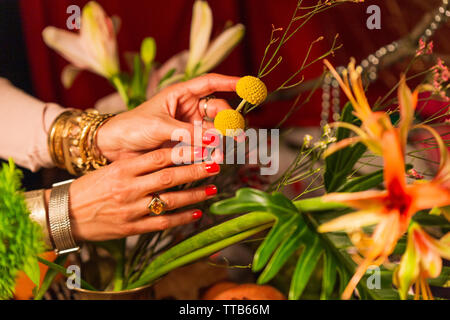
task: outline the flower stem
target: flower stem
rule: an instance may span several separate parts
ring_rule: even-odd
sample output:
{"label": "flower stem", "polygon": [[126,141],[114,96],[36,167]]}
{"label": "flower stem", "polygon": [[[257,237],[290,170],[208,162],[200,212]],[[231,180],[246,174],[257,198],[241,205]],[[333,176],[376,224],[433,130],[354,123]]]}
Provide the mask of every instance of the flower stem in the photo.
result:
{"label": "flower stem", "polygon": [[240,112],[245,105],[247,101],[243,99],[237,108],[236,111]]}
{"label": "flower stem", "polygon": [[128,108],[129,104],[129,98],[127,93],[126,88],[122,81],[118,75],[116,75],[111,78],[111,81],[121,97],[127,106]]}

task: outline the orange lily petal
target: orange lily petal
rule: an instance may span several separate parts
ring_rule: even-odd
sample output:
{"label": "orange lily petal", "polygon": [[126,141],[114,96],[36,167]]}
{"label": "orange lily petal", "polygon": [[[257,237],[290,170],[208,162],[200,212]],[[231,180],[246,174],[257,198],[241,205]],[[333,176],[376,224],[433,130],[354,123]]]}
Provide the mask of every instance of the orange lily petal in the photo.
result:
{"label": "orange lily petal", "polygon": [[348,83],[346,84],[338,73],[332,65],[327,59],[324,59],[324,63],[339,83],[342,89],[349,99],[353,106],[355,106],[358,104],[355,98],[352,93],[352,92]]}
{"label": "orange lily petal", "polygon": [[405,169],[403,150],[401,146],[398,134],[396,130],[389,130],[384,133],[383,138],[383,146],[384,168],[384,177],[385,183],[387,188],[391,194],[396,195],[403,192],[406,186]]}
{"label": "orange lily petal", "polygon": [[368,254],[363,263],[359,265],[355,273],[348,284],[342,295],[342,299],[349,299],[357,285],[366,272],[367,268],[376,262],[381,264],[392,251],[400,235],[399,232],[399,216],[395,211],[387,215],[377,226],[372,236],[373,242],[373,246],[369,249]]}
{"label": "orange lily petal", "polygon": [[367,191],[358,192],[350,193],[332,193],[324,195],[322,199],[327,202],[337,202],[342,203],[355,208],[365,210],[371,210],[380,209],[384,207],[384,202],[387,196],[387,191],[382,191],[371,190]]}
{"label": "orange lily petal", "polygon": [[375,211],[358,211],[352,213],[346,214],[342,216],[327,222],[318,227],[318,231],[323,233],[327,232],[342,231],[346,231],[350,232],[365,226],[374,225],[378,223],[383,217],[381,214]]}
{"label": "orange lily petal", "polygon": [[421,228],[417,226],[417,227],[412,230],[415,245],[419,254],[421,267],[424,273],[424,276],[433,278],[437,277],[441,273],[442,267],[442,260],[439,254],[435,249],[433,239],[426,234]]}
{"label": "orange lily petal", "polygon": [[413,202],[413,206],[416,211],[438,207],[444,207],[450,205],[450,190],[443,187],[436,182],[432,181],[427,183],[421,183],[410,185],[406,187],[408,193],[411,197]]}
{"label": "orange lily petal", "polygon": [[403,145],[406,145],[407,136],[414,119],[414,113],[417,105],[418,99],[418,93],[417,89],[413,94],[406,83],[406,79],[405,75],[402,75],[398,92],[398,97],[399,101],[400,109],[401,120],[399,125],[400,133],[400,138]]}
{"label": "orange lily petal", "polygon": [[329,146],[325,152],[324,151],[323,157],[325,158],[338,151],[347,147],[355,144],[362,141],[363,140],[359,137],[351,137],[353,138],[348,138],[340,141]]}

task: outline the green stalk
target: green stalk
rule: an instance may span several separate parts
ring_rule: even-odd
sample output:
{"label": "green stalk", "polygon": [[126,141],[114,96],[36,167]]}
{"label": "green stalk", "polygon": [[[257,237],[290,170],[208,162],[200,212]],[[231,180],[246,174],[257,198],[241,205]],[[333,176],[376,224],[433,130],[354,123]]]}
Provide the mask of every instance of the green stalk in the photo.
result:
{"label": "green stalk", "polygon": [[137,281],[129,286],[128,289],[136,288],[147,284],[159,278],[170,271],[207,256],[219,251],[224,248],[241,241],[270,227],[273,223],[268,223],[258,227],[242,232],[230,237],[194,251],[170,262],[157,269],[151,263],[149,266],[149,272],[146,277],[142,277]]}
{"label": "green stalk", "polygon": [[[67,278],[66,268],[65,268],[62,266],[49,261],[38,256],[38,258],[39,262],[47,266],[52,269],[57,271]],[[98,291],[94,287],[82,279],[80,279],[81,284],[82,288],[93,291]]]}
{"label": "green stalk", "polygon": [[[34,300],[42,300],[45,294],[48,290],[56,277],[58,275],[59,271],[51,268],[49,268],[46,273],[43,281],[39,289],[34,298]],[[64,265],[67,259],[67,255],[62,255],[64,256],[58,256],[54,262],[55,264],[60,265]]]}
{"label": "green stalk", "polygon": [[118,247],[116,252],[111,252],[113,256],[116,261],[116,266],[113,281],[113,291],[121,291],[123,288],[124,281],[125,263],[125,256],[126,238],[117,241]]}
{"label": "green stalk", "polygon": [[227,221],[219,225],[213,227],[182,242],[166,251],[160,255],[147,266],[138,280],[129,284],[126,289],[139,287],[139,284],[148,283],[148,279],[153,278],[152,274],[154,271],[164,267],[168,264],[177,259],[193,252],[197,250],[231,237],[248,230],[272,222],[275,218],[272,214],[264,212],[253,212]]}
{"label": "green stalk", "polygon": [[126,88],[122,81],[118,75],[116,75],[111,78],[111,81],[121,97],[127,106],[129,105],[129,99]]}
{"label": "green stalk", "polygon": [[236,109],[236,111],[240,112],[245,105],[247,101],[243,99],[242,99],[241,103],[239,105]]}
{"label": "green stalk", "polygon": [[304,212],[326,211],[331,210],[345,209],[349,207],[340,203],[332,202],[324,202],[321,197],[314,197],[316,198],[312,198],[295,201],[293,202],[299,211]]}

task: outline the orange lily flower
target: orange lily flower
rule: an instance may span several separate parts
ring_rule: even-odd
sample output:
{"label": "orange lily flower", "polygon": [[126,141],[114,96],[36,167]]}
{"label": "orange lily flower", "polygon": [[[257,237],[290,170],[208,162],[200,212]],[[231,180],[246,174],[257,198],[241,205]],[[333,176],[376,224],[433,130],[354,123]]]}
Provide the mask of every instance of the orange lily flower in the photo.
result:
{"label": "orange lily flower", "polygon": [[[362,69],[359,67],[355,69],[355,59],[352,58],[347,68],[343,72],[343,79],[326,58],[324,62],[338,82],[354,108],[354,115],[362,121],[361,128],[348,123],[338,122],[332,123],[331,126],[338,127],[344,127],[356,133],[357,137],[348,138],[330,146],[324,155],[325,157],[341,149],[359,142],[365,143],[371,151],[376,154],[382,154],[382,148],[381,139],[384,132],[393,128],[390,120],[388,116],[385,112],[373,112],[366,97],[361,77]],[[399,125],[399,129],[401,133],[401,140],[406,144],[406,136],[414,118],[414,113],[418,100],[418,90],[415,90],[413,94],[406,84],[406,78],[402,76],[398,92],[401,120]]]}
{"label": "orange lily flower", "polygon": [[[342,299],[349,299],[360,280],[364,275],[369,266],[382,264],[393,251],[398,240],[407,230],[412,216],[419,211],[436,207],[442,207],[450,205],[450,165],[446,148],[441,148],[441,167],[436,177],[432,181],[407,185],[406,180],[403,146],[399,129],[394,128],[383,133],[380,143],[384,160],[384,171],[385,191],[368,191],[352,193],[332,193],[322,197],[326,201],[339,202],[360,210],[335,219],[324,224],[319,227],[320,232],[344,231],[351,233],[358,231],[362,233],[361,228],[365,226],[377,225],[370,237],[365,236],[364,243],[365,248],[359,248],[364,257],[342,295]],[[429,128],[439,142],[439,146],[443,146],[442,139],[433,129]]]}
{"label": "orange lily flower", "polygon": [[402,258],[399,266],[396,270],[394,276],[394,282],[399,289],[399,292],[402,299],[406,299],[411,286],[415,283],[415,300],[418,300],[421,294],[424,300],[434,299],[426,279],[430,278],[434,278],[438,277],[442,269],[442,257],[446,259],[450,259],[450,232],[439,240],[432,238],[416,223],[412,223],[409,229],[408,236],[407,248]]}

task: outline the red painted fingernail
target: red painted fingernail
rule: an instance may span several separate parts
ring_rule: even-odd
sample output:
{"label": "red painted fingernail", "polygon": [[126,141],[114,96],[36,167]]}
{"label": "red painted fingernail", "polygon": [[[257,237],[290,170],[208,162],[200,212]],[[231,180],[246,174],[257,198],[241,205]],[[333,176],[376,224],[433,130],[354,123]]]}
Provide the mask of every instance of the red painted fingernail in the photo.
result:
{"label": "red painted fingernail", "polygon": [[210,186],[209,186],[205,188],[205,192],[208,197],[211,196],[216,195],[218,191],[216,186],[212,185]]}
{"label": "red painted fingernail", "polygon": [[192,217],[195,219],[199,219],[201,218],[203,214],[201,210],[196,210],[198,211],[193,212]]}
{"label": "red painted fingernail", "polygon": [[202,140],[202,142],[207,145],[212,145],[217,146],[219,142],[219,137],[215,134],[208,132],[207,132],[203,135]]}
{"label": "red painted fingernail", "polygon": [[212,174],[214,173],[218,173],[220,170],[220,166],[216,163],[213,163],[209,164],[205,164],[205,168],[207,172]]}
{"label": "red painted fingernail", "polygon": [[207,155],[205,147],[195,147],[194,150],[194,159],[202,159]]}

